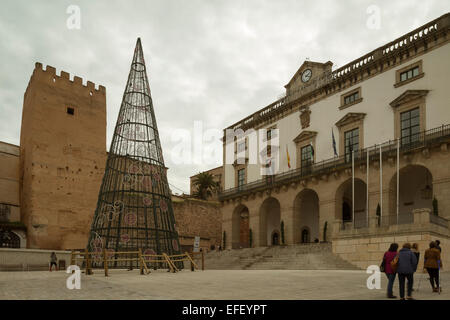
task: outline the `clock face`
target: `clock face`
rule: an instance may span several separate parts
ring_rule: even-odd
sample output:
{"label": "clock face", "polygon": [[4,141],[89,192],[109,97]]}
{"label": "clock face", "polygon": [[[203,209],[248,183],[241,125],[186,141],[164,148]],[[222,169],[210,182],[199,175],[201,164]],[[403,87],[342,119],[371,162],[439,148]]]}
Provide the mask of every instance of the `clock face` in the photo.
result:
{"label": "clock face", "polygon": [[311,69],[308,69],[304,70],[301,77],[303,83],[304,82],[308,82],[310,79],[312,75],[312,73]]}

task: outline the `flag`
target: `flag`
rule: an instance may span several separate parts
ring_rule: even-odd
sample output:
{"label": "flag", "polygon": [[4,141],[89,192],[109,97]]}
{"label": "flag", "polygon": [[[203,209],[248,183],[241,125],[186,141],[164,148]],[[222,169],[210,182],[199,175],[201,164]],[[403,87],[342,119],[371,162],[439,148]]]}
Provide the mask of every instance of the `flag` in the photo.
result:
{"label": "flag", "polygon": [[290,158],[288,150],[288,146],[286,144],[287,159],[288,168],[291,168],[290,163]]}
{"label": "flag", "polygon": [[315,154],[314,148],[312,142],[313,141],[310,141],[311,153],[311,158],[314,159],[314,152]]}
{"label": "flag", "polygon": [[332,143],[334,151],[334,155],[337,157],[338,156],[336,148],[336,143],[334,135],[333,128],[332,129]]}

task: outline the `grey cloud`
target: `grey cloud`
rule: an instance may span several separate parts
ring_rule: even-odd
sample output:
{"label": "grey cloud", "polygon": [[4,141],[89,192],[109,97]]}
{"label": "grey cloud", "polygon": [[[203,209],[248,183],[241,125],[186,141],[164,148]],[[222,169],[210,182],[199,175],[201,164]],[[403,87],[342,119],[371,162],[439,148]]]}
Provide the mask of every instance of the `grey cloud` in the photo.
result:
{"label": "grey cloud", "polygon": [[[289,80],[307,56],[314,61],[332,61],[335,66],[340,66],[413,29],[449,11],[450,5],[448,1],[306,1],[202,1],[198,0],[186,1],[34,1],[16,0],[3,2],[0,17],[0,60],[2,64],[0,75],[0,140],[17,144],[19,141],[23,94],[36,61],[48,64],[106,87],[108,112],[108,148],[116,119],[128,73],[136,38],[141,36],[166,163],[171,184],[185,191],[189,190],[189,176],[215,165],[175,165],[170,158],[170,152],[174,145],[169,134],[178,128],[192,130],[194,120],[203,120],[205,127],[222,129],[276,100]],[[81,7],[81,30],[67,30],[66,25],[66,9],[72,3]],[[378,5],[381,10],[381,29],[371,31],[366,27],[367,15],[366,10],[370,4]]]}

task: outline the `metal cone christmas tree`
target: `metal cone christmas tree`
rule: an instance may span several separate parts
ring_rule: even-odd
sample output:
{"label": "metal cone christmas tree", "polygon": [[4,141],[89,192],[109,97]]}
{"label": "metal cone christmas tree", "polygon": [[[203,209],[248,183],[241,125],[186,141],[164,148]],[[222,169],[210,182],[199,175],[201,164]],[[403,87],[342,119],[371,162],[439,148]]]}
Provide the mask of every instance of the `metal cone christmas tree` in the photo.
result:
{"label": "metal cone christmas tree", "polygon": [[[105,172],[99,193],[97,206],[93,220],[88,245],[88,250],[99,255],[93,254],[93,261],[100,263],[104,249],[111,255],[119,251],[134,251],[141,249],[143,254],[160,254],[165,253],[169,255],[181,253],[178,236],[176,229],[170,191],[155,117],[143,53],[140,38],[138,38],[136,45],[129,75],[106,163]],[[137,266],[137,262],[132,265]]]}

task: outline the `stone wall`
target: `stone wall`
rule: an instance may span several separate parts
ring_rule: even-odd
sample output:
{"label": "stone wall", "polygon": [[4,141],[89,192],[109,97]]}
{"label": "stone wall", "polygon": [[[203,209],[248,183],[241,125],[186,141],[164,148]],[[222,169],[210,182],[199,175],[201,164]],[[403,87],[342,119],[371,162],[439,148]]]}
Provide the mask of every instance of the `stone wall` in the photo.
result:
{"label": "stone wall", "polygon": [[185,198],[177,196],[172,196],[173,205],[177,231],[179,234],[181,246],[187,251],[193,247],[195,236],[200,236],[200,247],[205,250],[209,250],[211,245],[218,246],[221,242],[221,234],[222,230],[221,225],[221,220],[220,203],[211,201],[206,201],[190,198]]}
{"label": "stone wall", "polygon": [[[50,256],[53,251],[51,250],[23,249],[10,249],[0,248],[0,271],[11,270],[21,270],[26,271],[31,270],[47,270],[49,266]],[[65,260],[65,264],[66,268],[70,265],[71,259],[71,251],[54,251],[58,259],[58,264],[60,260]]]}
{"label": "stone wall", "polygon": [[418,267],[418,271],[423,270],[423,258],[425,250],[429,248],[429,242],[436,240],[441,240],[442,258],[444,268],[448,267],[450,263],[450,239],[431,233],[420,233],[418,234],[402,234],[386,236],[382,236],[364,237],[344,240],[346,239],[333,240],[332,247],[335,254],[360,268],[364,269],[371,265],[380,265],[384,254],[388,249],[391,243],[395,242],[399,244],[399,251],[405,242],[418,243],[419,246],[420,256]]}

